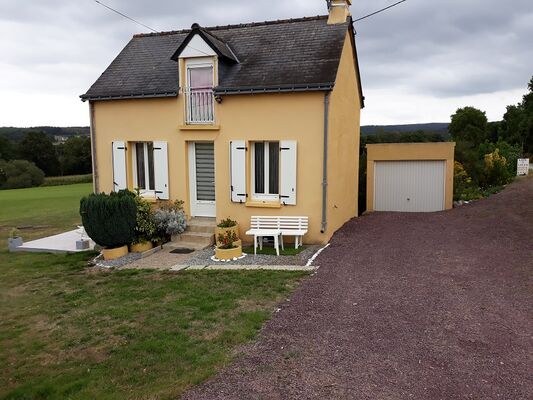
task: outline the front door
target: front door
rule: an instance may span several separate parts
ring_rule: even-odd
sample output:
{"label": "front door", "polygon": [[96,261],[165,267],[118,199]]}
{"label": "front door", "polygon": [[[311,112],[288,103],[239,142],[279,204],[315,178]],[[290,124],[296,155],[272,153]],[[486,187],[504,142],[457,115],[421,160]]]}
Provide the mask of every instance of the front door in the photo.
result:
{"label": "front door", "polygon": [[195,142],[189,144],[189,175],[191,202],[191,216],[216,217],[215,189],[214,145],[214,142]]}

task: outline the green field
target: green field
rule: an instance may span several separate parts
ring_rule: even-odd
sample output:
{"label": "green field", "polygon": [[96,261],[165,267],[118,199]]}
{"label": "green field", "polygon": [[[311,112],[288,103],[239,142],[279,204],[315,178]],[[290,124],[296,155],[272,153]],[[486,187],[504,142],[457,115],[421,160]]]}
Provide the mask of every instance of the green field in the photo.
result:
{"label": "green field", "polygon": [[79,221],[78,208],[80,198],[91,191],[91,184],[0,191],[0,219],[3,249],[0,254],[0,399],[176,399],[188,388],[206,379],[231,361],[240,345],[253,339],[279,302],[286,297],[306,274],[297,272],[267,271],[204,271],[175,273],[156,271],[104,271],[88,267],[87,261],[95,255],[90,253],[69,255],[25,253],[8,253],[5,249],[8,229],[14,226],[34,226],[20,230],[25,240],[74,228]]}
{"label": "green field", "polygon": [[80,224],[79,207],[79,202],[82,197],[92,192],[92,183],[30,188],[26,189],[4,190],[0,191],[0,249],[6,249],[6,241],[10,230],[14,227],[19,228],[21,235],[25,241],[46,236],[68,230],[76,229],[76,226]]}

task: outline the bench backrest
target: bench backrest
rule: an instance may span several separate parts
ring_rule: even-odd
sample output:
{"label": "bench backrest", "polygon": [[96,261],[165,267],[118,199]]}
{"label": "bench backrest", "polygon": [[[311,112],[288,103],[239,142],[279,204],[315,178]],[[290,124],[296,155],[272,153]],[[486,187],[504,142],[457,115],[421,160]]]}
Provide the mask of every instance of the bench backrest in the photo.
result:
{"label": "bench backrest", "polygon": [[273,216],[251,216],[251,229],[278,229],[291,230],[289,229],[298,230],[308,230],[308,217],[304,216],[279,216],[281,217]]}

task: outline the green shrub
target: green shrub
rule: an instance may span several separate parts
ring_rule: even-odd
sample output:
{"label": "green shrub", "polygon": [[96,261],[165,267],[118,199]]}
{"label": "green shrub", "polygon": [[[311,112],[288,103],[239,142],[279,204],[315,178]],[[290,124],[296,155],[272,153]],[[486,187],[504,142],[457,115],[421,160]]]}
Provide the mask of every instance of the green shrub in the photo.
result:
{"label": "green shrub", "polygon": [[132,243],[135,237],[135,233],[137,210],[134,193],[127,191],[121,191],[117,193],[105,194],[92,194],[82,199],[80,203],[80,213],[83,225],[88,235],[94,242],[103,247],[108,248],[115,248]]}
{"label": "green shrub", "polygon": [[228,218],[225,219],[220,221],[220,222],[217,226],[220,228],[228,228],[233,227],[237,225],[237,222],[233,220],[228,217]]}
{"label": "green shrub", "polygon": [[152,208],[150,203],[137,194],[135,198],[136,208],[136,219],[135,234],[133,242],[135,244],[147,242],[154,240],[157,232],[157,229]]}
{"label": "green shrub", "polygon": [[512,180],[512,176],[508,168],[508,164],[507,159],[500,154],[499,149],[498,149],[484,156],[485,167],[484,171],[485,175],[485,183],[484,187],[500,186],[504,185]]}
{"label": "green shrub", "polygon": [[[479,151],[484,161],[484,165],[483,176],[479,185],[483,188],[487,188],[493,186],[503,185],[512,181],[516,175],[517,159],[520,158],[521,152],[519,147],[503,141],[499,141],[496,143],[485,143],[479,146]],[[497,151],[498,155],[498,159],[491,163],[490,159]],[[493,154],[488,160],[487,157],[489,154]],[[486,165],[488,161],[491,165]]]}
{"label": "green shrub", "polygon": [[0,189],[13,189],[33,187],[41,185],[44,180],[44,173],[34,163],[24,160],[16,160],[8,161],[0,160]]}
{"label": "green shrub", "polygon": [[479,187],[473,183],[472,178],[468,174],[461,163],[455,161],[454,166],[454,201],[462,200],[467,201],[479,199],[483,197],[483,195]]}

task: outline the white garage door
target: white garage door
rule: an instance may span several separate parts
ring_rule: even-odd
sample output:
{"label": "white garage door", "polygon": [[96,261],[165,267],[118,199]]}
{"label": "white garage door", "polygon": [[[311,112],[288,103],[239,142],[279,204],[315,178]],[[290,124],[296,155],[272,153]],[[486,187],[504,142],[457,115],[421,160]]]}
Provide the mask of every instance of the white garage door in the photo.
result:
{"label": "white garage door", "polygon": [[427,212],[444,210],[445,170],[445,161],[375,161],[374,202],[374,211]]}

